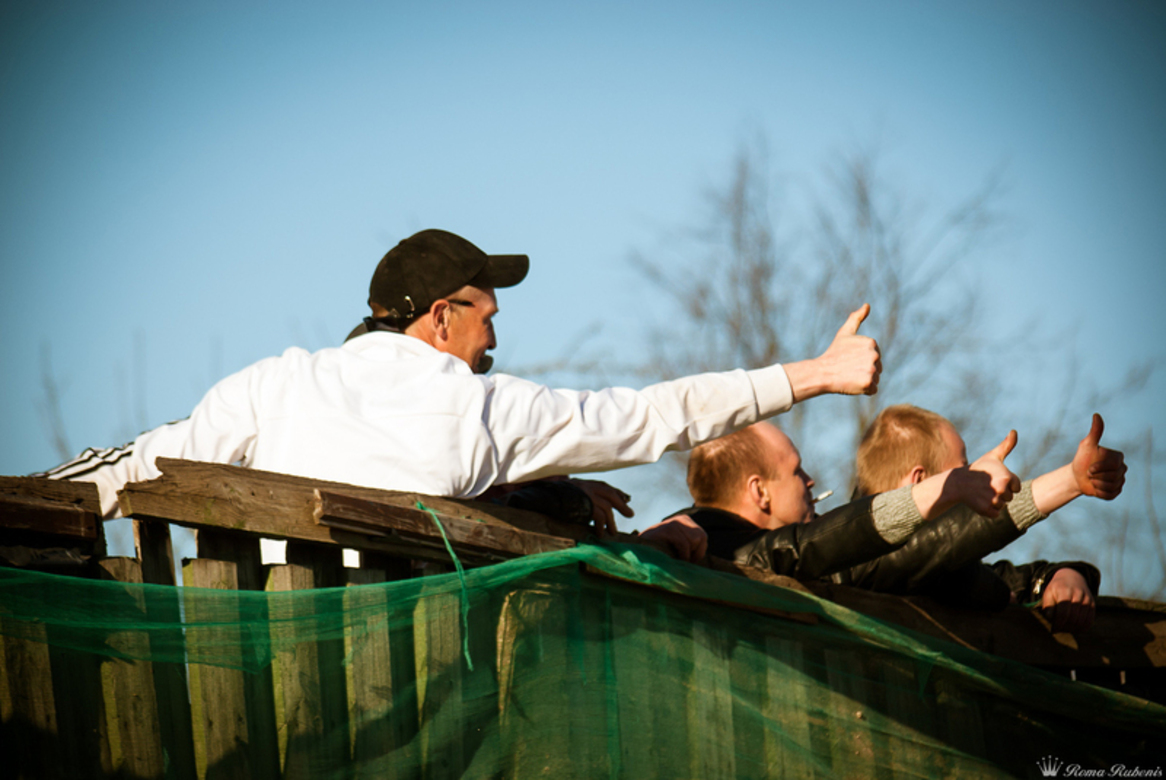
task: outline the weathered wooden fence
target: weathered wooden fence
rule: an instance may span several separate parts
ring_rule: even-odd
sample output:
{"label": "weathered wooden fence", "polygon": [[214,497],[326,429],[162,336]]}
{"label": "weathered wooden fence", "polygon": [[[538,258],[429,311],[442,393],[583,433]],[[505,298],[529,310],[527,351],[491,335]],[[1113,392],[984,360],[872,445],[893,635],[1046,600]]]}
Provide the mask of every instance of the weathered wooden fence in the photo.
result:
{"label": "weathered wooden fence", "polygon": [[[251,674],[228,666],[103,659],[44,642],[0,636],[0,714],[4,777],[266,778],[309,776],[310,767],[350,763],[376,776],[393,777],[393,764],[365,760],[399,751],[414,752],[401,765],[424,766],[429,777],[457,776],[466,770],[481,734],[448,732],[465,725],[438,715],[451,697],[470,696],[456,595],[420,600],[418,608],[450,615],[403,628],[341,636],[277,651],[271,665]],[[470,567],[573,546],[587,531],[535,514],[490,505],[368,489],[212,464],[160,460],[162,478],[129,485],[119,495],[122,512],[133,519],[137,557],[105,558],[94,486],[19,478],[0,478],[0,553],[11,563],[121,582],[172,585],[177,581],[168,525],[194,527],[198,557],[180,563],[184,585],[230,591],[287,591],[388,582],[451,569],[445,544],[424,505],[435,512],[462,562]],[[778,775],[791,739],[843,757],[868,755],[881,766],[914,766],[872,728],[843,745],[822,721],[782,719],[779,709],[799,695],[816,699],[799,705],[851,719],[873,695],[861,689],[868,678],[887,681],[879,706],[905,726],[972,756],[989,755],[994,725],[976,703],[953,701],[942,710],[907,692],[921,682],[911,666],[883,662],[868,675],[853,673],[872,661],[854,648],[810,652],[789,638],[769,637],[761,651],[783,661],[768,672],[784,679],[744,679],[721,649],[735,641],[729,630],[712,620],[692,624],[693,657],[680,659],[696,689],[725,692],[678,704],[682,722],[662,711],[651,690],[628,678],[612,711],[638,726],[643,739],[577,759],[602,774],[653,775],[653,733],[684,728],[691,745],[691,777],[755,775],[759,767],[737,767],[738,755],[760,756]],[[1037,614],[1017,608],[991,615],[946,609],[923,599],[903,599],[815,584],[809,589],[847,607],[960,644],[1166,703],[1166,606],[1102,597],[1094,630],[1080,637],[1052,634]],[[539,632],[567,631],[555,621],[578,621],[570,631],[649,630],[660,615],[651,602],[616,602],[605,607],[605,616],[580,615],[568,591],[509,595],[478,618],[494,628],[472,633],[472,651],[498,679],[492,714],[503,734],[538,721],[543,710],[566,707],[581,713],[607,705],[579,692],[563,698],[520,689],[510,675]],[[183,605],[177,588],[171,602],[150,602],[165,623],[199,619],[197,599]],[[546,766],[518,740],[510,765],[514,776],[541,775]],[[264,565],[260,559],[260,538],[287,539],[286,565]],[[807,585],[715,560],[713,567],[803,591]],[[734,691],[759,704],[762,717],[734,718]],[[618,674],[623,659],[617,644],[609,657],[589,660]],[[360,551],[360,568],[344,568],[340,554],[345,547]],[[790,675],[807,675],[819,670],[813,685],[790,685]],[[755,726],[767,719],[784,723],[782,736]],[[345,686],[322,684],[342,667]],[[132,636],[110,637],[110,643],[144,641]],[[813,616],[777,613],[792,620],[813,621]],[[573,667],[587,668],[588,659],[574,658]],[[780,688],[785,698],[766,698]]]}

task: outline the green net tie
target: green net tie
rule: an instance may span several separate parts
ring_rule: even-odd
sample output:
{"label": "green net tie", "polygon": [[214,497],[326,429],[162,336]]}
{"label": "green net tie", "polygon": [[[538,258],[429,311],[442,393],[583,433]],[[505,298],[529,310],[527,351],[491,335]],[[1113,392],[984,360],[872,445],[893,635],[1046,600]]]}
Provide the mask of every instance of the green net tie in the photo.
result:
{"label": "green net tie", "polygon": [[469,649],[469,629],[468,616],[470,605],[464,569],[450,542],[444,529],[435,511],[425,506],[421,501],[417,501],[416,506],[431,516],[440,533],[448,553],[453,560],[461,586],[462,607],[461,612],[463,631],[463,653],[468,669],[472,672],[474,668]]}

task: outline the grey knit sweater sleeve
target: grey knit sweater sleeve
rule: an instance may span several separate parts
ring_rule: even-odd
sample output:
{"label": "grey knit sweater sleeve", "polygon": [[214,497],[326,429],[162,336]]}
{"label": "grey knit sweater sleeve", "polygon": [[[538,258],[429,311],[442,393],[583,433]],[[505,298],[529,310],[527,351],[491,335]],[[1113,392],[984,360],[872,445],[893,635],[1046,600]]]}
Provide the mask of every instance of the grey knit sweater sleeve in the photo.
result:
{"label": "grey knit sweater sleeve", "polygon": [[1023,532],[1036,523],[1046,518],[1048,514],[1042,514],[1036,507],[1032,490],[1033,480],[1027,480],[1022,483],[1021,489],[1007,505],[1006,510],[1018,530]]}
{"label": "grey knit sweater sleeve", "polygon": [[924,521],[912,496],[912,486],[906,486],[889,492],[879,494],[874,497],[872,505],[872,519],[876,530],[884,540],[893,544],[901,542],[911,535]]}

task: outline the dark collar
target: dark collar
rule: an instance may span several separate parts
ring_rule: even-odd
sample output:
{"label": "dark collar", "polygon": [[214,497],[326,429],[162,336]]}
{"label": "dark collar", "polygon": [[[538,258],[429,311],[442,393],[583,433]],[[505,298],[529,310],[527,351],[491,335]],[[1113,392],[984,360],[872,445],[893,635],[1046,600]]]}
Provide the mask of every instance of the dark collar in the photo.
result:
{"label": "dark collar", "polygon": [[391,332],[400,334],[404,331],[391,321],[368,316],[363,319],[362,323],[352,330],[345,340],[346,342],[352,339],[370,332],[379,331]]}

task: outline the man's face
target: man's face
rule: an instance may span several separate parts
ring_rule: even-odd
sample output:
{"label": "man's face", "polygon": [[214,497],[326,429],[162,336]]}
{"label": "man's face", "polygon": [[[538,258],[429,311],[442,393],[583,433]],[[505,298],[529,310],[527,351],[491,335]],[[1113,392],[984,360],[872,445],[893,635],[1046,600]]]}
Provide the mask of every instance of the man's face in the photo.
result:
{"label": "man's face", "polygon": [[776,528],[786,525],[810,522],[815,516],[811,489],[815,483],[802,467],[800,453],[787,436],[772,425],[762,423],[758,428],[775,476],[763,481],[770,498],[769,527]]}
{"label": "man's face", "polygon": [[963,439],[951,424],[945,422],[941,428],[941,436],[945,444],[945,452],[938,473],[968,465],[966,445]]}
{"label": "man's face", "polygon": [[453,310],[450,314],[448,352],[464,360],[474,370],[486,351],[497,347],[491,318],[498,310],[493,288],[482,289],[466,286],[446,298],[451,304]]}

